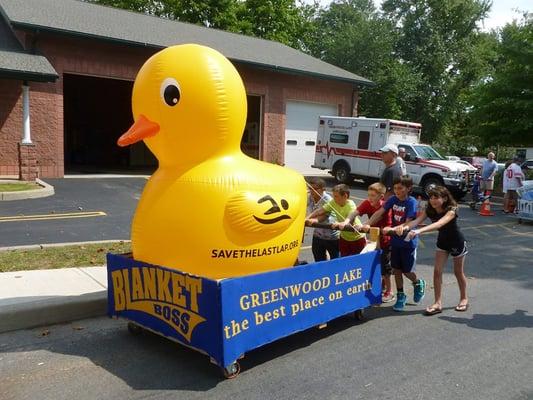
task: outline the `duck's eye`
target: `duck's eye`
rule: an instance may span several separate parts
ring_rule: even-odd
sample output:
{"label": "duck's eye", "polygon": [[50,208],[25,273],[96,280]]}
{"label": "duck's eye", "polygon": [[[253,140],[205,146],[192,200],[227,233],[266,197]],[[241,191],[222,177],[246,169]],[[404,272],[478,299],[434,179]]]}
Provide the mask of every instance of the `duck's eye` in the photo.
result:
{"label": "duck's eye", "polygon": [[169,106],[173,106],[177,105],[180,99],[180,88],[178,83],[175,79],[171,78],[166,78],[163,82],[161,86],[161,96],[165,103]]}

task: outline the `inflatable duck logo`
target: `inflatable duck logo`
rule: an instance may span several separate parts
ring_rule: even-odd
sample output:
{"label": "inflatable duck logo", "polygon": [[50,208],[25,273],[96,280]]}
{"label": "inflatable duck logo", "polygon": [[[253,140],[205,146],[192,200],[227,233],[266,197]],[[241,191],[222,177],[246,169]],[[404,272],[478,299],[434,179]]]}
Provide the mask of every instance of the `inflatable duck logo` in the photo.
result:
{"label": "inflatable duck logo", "polygon": [[301,175],[291,170],[250,158],[241,152],[240,143],[247,115],[247,102],[244,86],[238,73],[231,63],[217,51],[200,45],[190,44],[170,47],[154,55],[143,65],[134,83],[132,101],[134,124],[117,142],[121,147],[143,140],[159,160],[159,167],[145,187],[133,220],[132,231],[132,246],[134,259],[216,279],[244,275],[291,266],[297,258],[303,234],[306,202],[305,181]]}

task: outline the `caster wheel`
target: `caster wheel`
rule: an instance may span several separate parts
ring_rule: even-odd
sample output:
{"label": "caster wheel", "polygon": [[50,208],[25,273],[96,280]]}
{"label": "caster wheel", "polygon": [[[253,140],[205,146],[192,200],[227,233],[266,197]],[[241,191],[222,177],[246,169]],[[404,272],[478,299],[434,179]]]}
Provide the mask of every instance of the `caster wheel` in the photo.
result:
{"label": "caster wheel", "polygon": [[240,372],[240,365],[237,361],[230,365],[226,368],[222,368],[222,370],[223,374],[226,379],[231,379],[236,377]]}
{"label": "caster wheel", "polygon": [[472,210],[475,210],[476,204],[474,203],[470,203],[469,206]]}
{"label": "caster wheel", "polygon": [[144,329],[140,326],[132,322],[128,322],[127,326],[128,330],[132,335],[137,336],[143,333]]}
{"label": "caster wheel", "polygon": [[356,320],[360,321],[364,320],[365,316],[364,315],[364,310],[362,309],[360,310],[355,311],[353,315]]}

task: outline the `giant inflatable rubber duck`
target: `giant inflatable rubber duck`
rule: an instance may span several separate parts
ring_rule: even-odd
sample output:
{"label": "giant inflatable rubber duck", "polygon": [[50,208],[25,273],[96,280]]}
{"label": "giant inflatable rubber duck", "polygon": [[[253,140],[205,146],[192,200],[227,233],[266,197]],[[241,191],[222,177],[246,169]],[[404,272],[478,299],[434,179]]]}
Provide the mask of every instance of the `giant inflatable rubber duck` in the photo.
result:
{"label": "giant inflatable rubber duck", "polygon": [[159,167],[149,180],[142,194],[132,223],[132,245],[133,257],[138,260],[216,279],[244,275],[292,266],[297,258],[303,234],[306,203],[306,191],[304,178],[295,171],[250,158],[241,152],[240,145],[247,114],[247,101],[244,86],[238,73],[230,61],[213,49],[195,44],[186,44],[167,48],[153,55],[142,67],[135,80],[132,97],[134,124],[117,142],[121,147],[143,140],[159,161]]}

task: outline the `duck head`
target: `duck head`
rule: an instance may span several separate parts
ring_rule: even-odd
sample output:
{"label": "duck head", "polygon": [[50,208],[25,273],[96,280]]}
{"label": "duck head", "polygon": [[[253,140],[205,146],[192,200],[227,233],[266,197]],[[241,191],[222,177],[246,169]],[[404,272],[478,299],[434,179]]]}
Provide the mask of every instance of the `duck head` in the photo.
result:
{"label": "duck head", "polygon": [[135,122],[129,130],[118,139],[119,146],[125,146],[143,140],[158,159],[161,166],[168,165],[190,166],[219,154],[229,155],[240,151],[240,142],[246,119],[247,107],[246,95],[243,83],[235,67],[220,53],[208,47],[192,44],[185,44],[167,48],[153,55],[142,67],[135,80],[132,97],[132,107]]}

